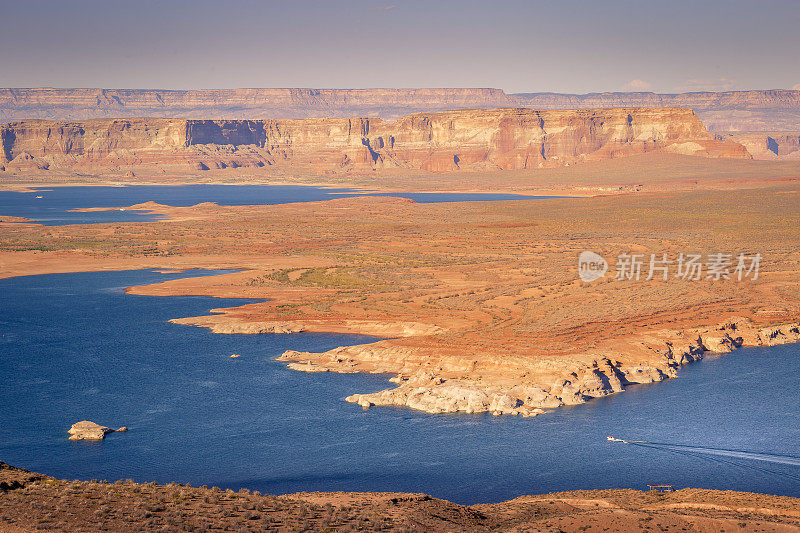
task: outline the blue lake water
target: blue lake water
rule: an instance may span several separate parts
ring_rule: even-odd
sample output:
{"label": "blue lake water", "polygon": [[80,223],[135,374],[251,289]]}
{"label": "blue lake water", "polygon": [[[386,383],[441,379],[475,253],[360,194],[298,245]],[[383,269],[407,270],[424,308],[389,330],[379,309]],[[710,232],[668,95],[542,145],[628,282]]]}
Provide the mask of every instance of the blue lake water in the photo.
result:
{"label": "blue lake water", "polygon": [[[342,400],[348,393],[376,391],[391,385],[384,375],[310,374],[292,371],[272,359],[286,349],[321,350],[373,340],[357,336],[320,334],[268,335],[219,335],[202,328],[170,324],[167,319],[203,314],[209,309],[249,301],[200,297],[158,297],[125,295],[123,287],[209,272],[167,274],[146,270],[19,277],[0,281],[0,461],[65,478],[178,482],[283,493],[303,490],[420,491],[462,503],[499,501],[520,495],[570,489],[624,487],[642,488],[647,483],[751,491],[800,496],[800,467],[788,463],[800,454],[800,351],[797,345],[744,349],[683,368],[679,378],[658,384],[632,387],[625,393],[529,419],[483,415],[434,415],[396,408],[363,409]],[[606,442],[608,434],[630,439],[781,455],[773,462],[699,453],[693,447],[679,451]],[[68,442],[66,430],[83,418],[113,427],[130,426],[130,432],[110,435],[102,443]]]}
{"label": "blue lake water", "polygon": [[[67,187],[39,188],[34,192],[21,192],[0,191],[0,215],[23,217],[48,225],[84,224],[90,223],[148,221],[157,219],[151,214],[140,211],[69,212],[70,209],[100,207],[124,207],[150,201],[172,206],[189,206],[204,202],[213,202],[223,205],[269,205],[296,202],[320,201],[344,197],[365,196],[363,192],[347,188],[327,189],[309,186],[225,185],[138,186],[122,187],[99,186],[95,187]],[[378,193],[371,196],[391,196],[409,198],[420,203],[533,199],[552,198],[545,196],[532,196],[492,193]]]}

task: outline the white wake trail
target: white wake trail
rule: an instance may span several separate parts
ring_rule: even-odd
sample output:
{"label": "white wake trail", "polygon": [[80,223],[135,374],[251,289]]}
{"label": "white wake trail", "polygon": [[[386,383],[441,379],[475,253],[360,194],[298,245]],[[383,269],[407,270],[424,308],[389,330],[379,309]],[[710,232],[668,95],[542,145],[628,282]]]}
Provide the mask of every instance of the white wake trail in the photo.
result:
{"label": "white wake trail", "polygon": [[606,439],[612,442],[667,450],[681,453],[713,455],[744,459],[796,466],[800,466],[800,457],[767,453],[752,452],[741,450],[736,450],[668,443],[663,443],[644,441],[638,441],[621,439],[610,436]]}
{"label": "white wake trail", "polygon": [[789,456],[742,451],[732,450],[695,446],[669,444],[651,443],[646,443],[642,442],[642,444],[678,451],[684,451],[736,458],[740,458],[773,463],[800,466],[800,458]]}

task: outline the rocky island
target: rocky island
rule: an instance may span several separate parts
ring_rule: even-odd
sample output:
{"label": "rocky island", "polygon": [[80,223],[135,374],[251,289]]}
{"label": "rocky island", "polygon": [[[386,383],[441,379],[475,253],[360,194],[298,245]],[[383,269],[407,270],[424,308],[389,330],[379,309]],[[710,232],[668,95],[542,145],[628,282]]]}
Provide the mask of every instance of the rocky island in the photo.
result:
{"label": "rocky island", "polygon": [[72,425],[68,432],[70,435],[69,440],[103,440],[107,434],[113,432],[110,428],[97,424],[93,422],[84,420],[85,421],[78,422]]}
{"label": "rocky island", "polygon": [[123,426],[115,430],[109,428],[90,421],[85,420],[73,424],[68,431],[69,435],[70,435],[69,440],[95,440],[93,441],[103,440],[109,433],[118,432],[124,432],[129,431],[127,427]]}

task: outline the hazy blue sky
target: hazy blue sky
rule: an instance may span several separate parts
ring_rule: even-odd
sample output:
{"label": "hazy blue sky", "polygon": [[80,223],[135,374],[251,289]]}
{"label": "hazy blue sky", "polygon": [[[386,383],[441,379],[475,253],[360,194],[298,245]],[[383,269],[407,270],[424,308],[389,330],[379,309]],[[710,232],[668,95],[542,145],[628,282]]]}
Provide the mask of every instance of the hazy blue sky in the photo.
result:
{"label": "hazy blue sky", "polygon": [[800,0],[592,1],[475,1],[425,0],[139,1],[0,0],[0,87],[39,87],[223,88],[234,87],[498,87],[510,92],[584,92],[628,90],[680,91],[800,87]]}

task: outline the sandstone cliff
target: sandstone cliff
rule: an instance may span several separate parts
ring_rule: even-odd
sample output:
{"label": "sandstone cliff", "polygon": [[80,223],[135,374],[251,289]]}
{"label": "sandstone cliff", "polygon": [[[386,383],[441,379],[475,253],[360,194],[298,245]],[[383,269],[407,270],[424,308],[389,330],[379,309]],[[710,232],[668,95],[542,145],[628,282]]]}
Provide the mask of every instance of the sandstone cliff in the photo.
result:
{"label": "sandstone cliff", "polygon": [[453,357],[425,353],[395,345],[390,341],[339,348],[322,353],[287,351],[277,360],[287,361],[291,369],[308,372],[356,372],[393,373],[396,387],[373,393],[351,395],[345,399],[366,408],[373,406],[400,406],[433,413],[467,412],[535,416],[553,408],[584,403],[589,400],[624,391],[628,385],[652,383],[675,377],[680,366],[701,360],[706,353],[728,353],[743,346],[772,346],[800,341],[800,323],[758,328],[745,319],[735,319],[710,328],[699,328],[682,331],[653,331],[628,339],[624,349],[599,346],[593,353],[573,354],[569,361],[478,358],[471,360],[463,355]]}
{"label": "sandstone cliff", "polygon": [[241,166],[298,165],[321,171],[336,171],[357,168],[411,168],[437,172],[461,169],[524,169],[568,165],[585,161],[614,158],[644,152],[666,152],[701,156],[746,158],[750,156],[740,144],[714,139],[691,110],[676,108],[623,108],[595,110],[544,111],[521,109],[469,110],[412,114],[390,123],[376,118],[283,120],[100,119],[81,122],[22,121],[2,126],[2,168],[13,170],[60,168],[110,168],[140,165],[189,165],[198,170]]}
{"label": "sandstone cliff", "polygon": [[755,159],[770,160],[800,160],[800,133],[794,132],[727,132],[715,134],[715,138],[719,140],[736,142],[744,146]]}
{"label": "sandstone cliff", "polygon": [[415,112],[433,112],[466,108],[518,107],[544,109],[602,108],[619,107],[687,107],[695,110],[711,131],[800,131],[800,90],[774,90],[684,93],[680,94],[632,93],[598,93],[579,95],[548,93],[507,94],[498,89],[464,88],[415,89],[246,89],[170,91],[166,90],[21,88],[17,89],[0,89],[0,122],[26,119],[79,120],[116,117],[173,117],[226,119],[299,118],[369,116],[393,119]]}

